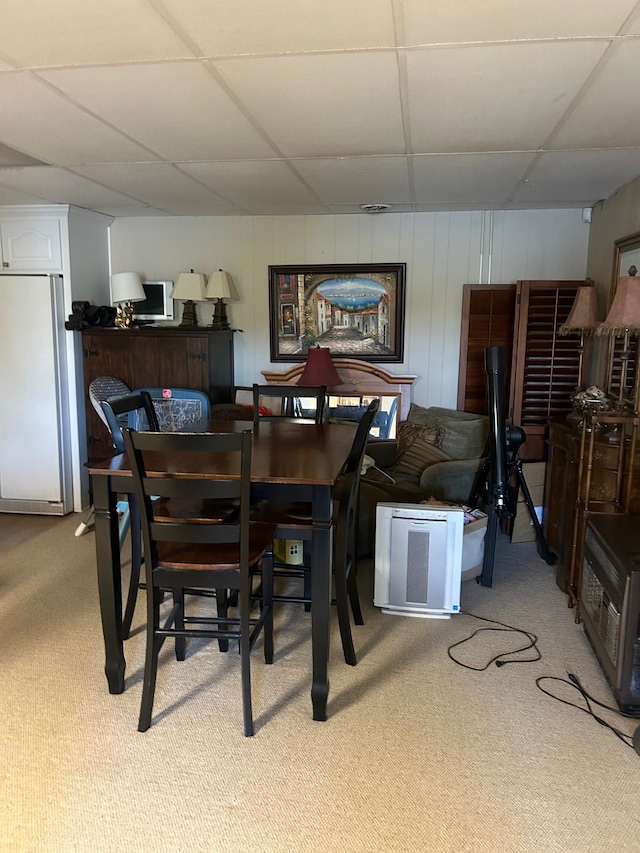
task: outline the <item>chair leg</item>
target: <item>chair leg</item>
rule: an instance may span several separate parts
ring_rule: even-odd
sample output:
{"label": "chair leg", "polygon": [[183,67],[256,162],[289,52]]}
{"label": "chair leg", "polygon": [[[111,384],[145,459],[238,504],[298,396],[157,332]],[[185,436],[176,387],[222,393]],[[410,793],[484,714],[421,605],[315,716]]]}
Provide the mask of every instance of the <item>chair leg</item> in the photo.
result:
{"label": "chair leg", "polygon": [[273,557],[270,552],[263,557],[262,564],[262,592],[261,610],[265,607],[268,611],[263,628],[264,646],[264,658],[266,664],[272,664],[274,652],[273,631]]}
{"label": "chair leg", "polygon": [[239,602],[240,640],[239,639],[241,662],[242,695],[244,726],[244,736],[253,736],[254,728],[252,712],[250,666],[250,632],[249,623],[250,595],[248,585],[244,585],[240,591]]}
{"label": "chair leg", "polygon": [[[229,604],[229,594],[227,589],[221,588],[216,588],[217,617],[222,618],[227,617]],[[229,647],[229,640],[224,638],[218,638],[219,651],[223,652],[227,652]],[[223,623],[220,623],[220,629],[227,628]]]}
{"label": "chair leg", "polygon": [[[172,589],[173,601],[177,608],[174,619],[174,627],[178,630],[184,630],[185,625],[184,620],[184,610],[185,594],[183,589]],[[175,636],[175,652],[176,660],[180,661],[184,661],[186,657],[186,637]],[[163,597],[163,593],[159,594]]]}
{"label": "chair leg", "polygon": [[349,574],[347,581],[347,589],[355,624],[360,625],[364,625],[364,620],[361,608],[357,584],[357,575],[355,569],[355,565],[353,565]]}
{"label": "chair leg", "polygon": [[339,626],[345,661],[348,665],[355,666],[357,661],[352,635],[349,608],[349,598],[345,573],[343,568],[336,568],[335,576],[336,596],[336,602]]}
{"label": "chair leg", "polygon": [[[131,574],[126,604],[123,617],[122,632],[123,630],[123,641],[129,638],[139,588],[142,557],[141,531],[137,506],[132,505],[127,513],[123,514],[120,524],[120,548],[126,535],[127,529],[131,530]],[[133,495],[130,500],[134,500]]]}
{"label": "chair leg", "polygon": [[147,610],[147,632],[145,666],[143,680],[143,687],[138,729],[141,733],[148,730],[151,724],[153,705],[157,675],[158,657],[161,644],[161,640],[156,633],[159,627],[161,591],[154,587],[151,591],[147,592],[148,605]]}
{"label": "chair leg", "polygon": [[357,556],[358,534],[358,512],[356,508],[355,518],[352,527],[350,538],[350,551],[349,570],[347,578],[347,584],[351,606],[355,624],[360,625],[364,625],[364,620],[360,604],[357,582]]}

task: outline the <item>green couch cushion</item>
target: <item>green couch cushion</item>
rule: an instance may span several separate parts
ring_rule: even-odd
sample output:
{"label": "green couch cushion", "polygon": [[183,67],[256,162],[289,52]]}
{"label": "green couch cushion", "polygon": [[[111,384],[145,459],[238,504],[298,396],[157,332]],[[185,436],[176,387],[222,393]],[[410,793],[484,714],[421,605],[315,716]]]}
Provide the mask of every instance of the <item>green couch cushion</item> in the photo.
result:
{"label": "green couch cushion", "polygon": [[448,458],[440,449],[440,444],[445,431],[440,427],[431,425],[427,426],[404,422],[399,425],[398,434],[398,450],[392,466],[389,472],[393,477],[407,475],[418,479],[424,469],[435,462]]}
{"label": "green couch cushion", "polygon": [[407,421],[413,424],[425,426],[440,427],[443,431],[440,445],[442,450],[446,452],[451,459],[469,459],[478,458],[485,455],[489,424],[487,416],[464,412],[438,407],[424,408],[412,402],[408,415]]}

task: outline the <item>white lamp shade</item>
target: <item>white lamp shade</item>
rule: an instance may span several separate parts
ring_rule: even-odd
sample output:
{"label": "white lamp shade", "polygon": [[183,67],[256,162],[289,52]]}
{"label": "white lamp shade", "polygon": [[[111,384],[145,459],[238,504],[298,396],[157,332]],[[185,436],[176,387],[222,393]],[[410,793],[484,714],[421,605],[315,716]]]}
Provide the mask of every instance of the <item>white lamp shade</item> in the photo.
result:
{"label": "white lamp shade", "polygon": [[205,301],[206,297],[205,293],[206,289],[206,278],[204,274],[191,272],[187,273],[184,272],[179,274],[171,294],[171,298],[182,300]]}
{"label": "white lamp shade", "polygon": [[142,284],[140,276],[134,272],[123,272],[111,275],[111,304],[115,305],[123,303],[143,301],[146,297]]}
{"label": "white lamp shade", "polygon": [[209,299],[226,299],[236,301],[239,299],[238,294],[231,275],[223,270],[219,270],[210,274],[206,291],[206,297]]}

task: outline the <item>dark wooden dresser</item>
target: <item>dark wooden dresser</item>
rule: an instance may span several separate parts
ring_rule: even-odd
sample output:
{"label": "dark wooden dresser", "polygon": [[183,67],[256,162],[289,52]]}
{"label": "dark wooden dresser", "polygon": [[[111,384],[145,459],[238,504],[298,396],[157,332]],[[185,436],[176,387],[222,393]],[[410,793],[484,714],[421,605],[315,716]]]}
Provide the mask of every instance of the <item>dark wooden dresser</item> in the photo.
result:
{"label": "dark wooden dresser", "polygon": [[[591,429],[582,428],[579,421],[568,418],[556,418],[549,421],[549,447],[544,501],[543,526],[548,545],[557,555],[556,580],[561,589],[567,593],[571,605],[579,600],[581,581],[586,521],[592,514],[640,514],[640,448],[637,441],[638,428],[640,421],[638,417],[618,418],[614,423],[613,416],[602,415],[601,421],[588,419]],[[608,440],[607,435],[618,425],[617,440]]]}
{"label": "dark wooden dresser", "polygon": [[233,330],[214,330],[206,328],[181,329],[177,327],[151,328],[142,327],[133,329],[101,328],[83,330],[82,339],[88,458],[93,461],[112,455],[112,443],[107,429],[96,413],[89,399],[88,390],[90,383],[97,377],[107,375],[121,379],[132,389],[143,387],[182,387],[206,392],[212,404],[231,402],[233,397],[234,369]]}

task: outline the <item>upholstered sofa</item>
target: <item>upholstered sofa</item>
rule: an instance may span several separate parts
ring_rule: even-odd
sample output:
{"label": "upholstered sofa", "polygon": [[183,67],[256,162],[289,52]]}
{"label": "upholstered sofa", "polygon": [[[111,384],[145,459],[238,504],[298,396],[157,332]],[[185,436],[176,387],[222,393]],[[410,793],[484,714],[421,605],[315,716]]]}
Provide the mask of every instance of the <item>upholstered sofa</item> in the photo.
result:
{"label": "upholstered sofa", "polygon": [[371,440],[367,446],[367,469],[361,477],[359,509],[358,554],[362,556],[374,553],[376,505],[380,502],[418,503],[429,498],[455,503],[469,503],[477,476],[486,460],[489,422],[486,416],[437,407],[424,408],[412,403],[406,421],[399,423],[397,440]]}

